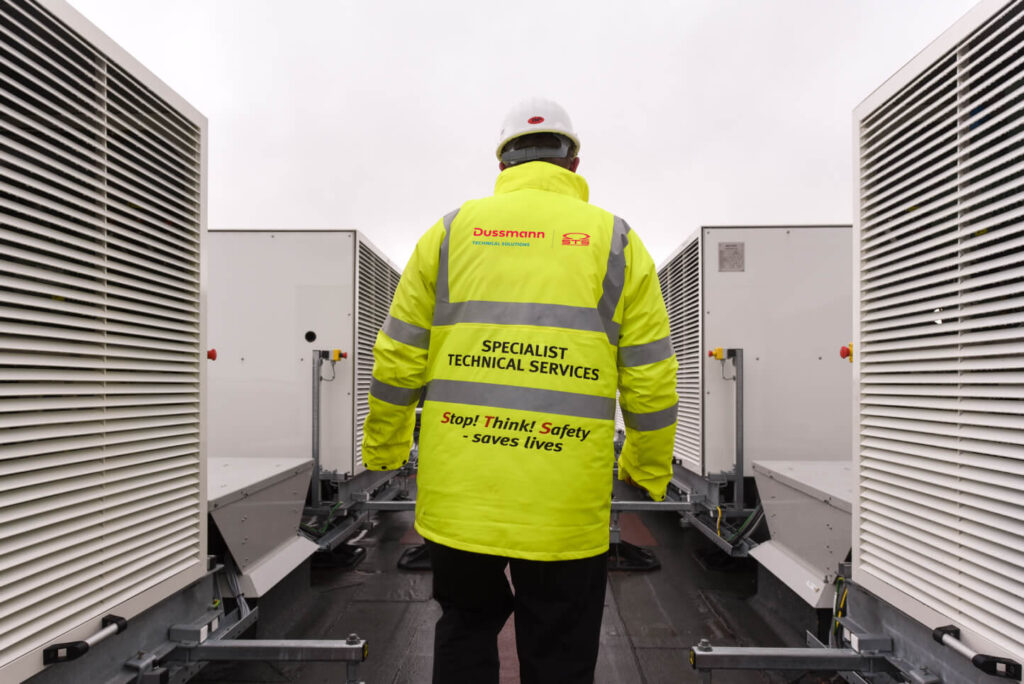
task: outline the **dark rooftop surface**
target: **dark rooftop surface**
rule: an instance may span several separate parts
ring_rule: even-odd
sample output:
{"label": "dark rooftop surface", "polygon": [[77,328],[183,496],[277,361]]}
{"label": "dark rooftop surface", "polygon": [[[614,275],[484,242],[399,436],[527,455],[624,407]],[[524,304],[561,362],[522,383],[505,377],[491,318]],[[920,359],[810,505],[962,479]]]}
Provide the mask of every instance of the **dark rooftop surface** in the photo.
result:
{"label": "dark rooftop surface", "polygon": [[[621,516],[622,539],[652,549],[661,561],[661,569],[650,572],[610,572],[595,682],[602,684],[655,684],[703,681],[687,661],[690,647],[706,637],[715,645],[801,646],[799,633],[766,623],[750,599],[758,583],[755,561],[728,559],[696,530],[681,528],[676,513],[626,513]],[[261,601],[257,638],[344,638],[354,631],[369,642],[369,657],[358,673],[367,684],[406,684],[430,682],[434,623],[441,611],[431,599],[431,573],[398,570],[396,564],[404,550],[422,541],[412,528],[412,512],[380,514],[377,525],[355,544],[366,549],[366,559],[354,569],[312,568],[307,585],[302,571]],[[344,665],[324,663],[265,663],[211,664],[193,681],[256,684],[284,683],[335,684],[345,681]],[[714,673],[714,684],[730,684],[828,681],[809,676],[734,671]],[[499,639],[503,683],[519,682],[511,618]]]}

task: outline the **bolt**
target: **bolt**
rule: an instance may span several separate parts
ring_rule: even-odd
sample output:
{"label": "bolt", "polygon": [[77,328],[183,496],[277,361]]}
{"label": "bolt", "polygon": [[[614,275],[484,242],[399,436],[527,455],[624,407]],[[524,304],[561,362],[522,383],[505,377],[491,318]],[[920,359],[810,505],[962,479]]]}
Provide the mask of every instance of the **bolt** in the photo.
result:
{"label": "bolt", "polygon": [[360,640],[359,636],[355,633],[350,633],[347,638],[346,643],[352,645],[358,644]]}
{"label": "bolt", "polygon": [[702,638],[699,642],[696,648],[698,651],[705,652],[711,652],[712,648],[708,639]]}

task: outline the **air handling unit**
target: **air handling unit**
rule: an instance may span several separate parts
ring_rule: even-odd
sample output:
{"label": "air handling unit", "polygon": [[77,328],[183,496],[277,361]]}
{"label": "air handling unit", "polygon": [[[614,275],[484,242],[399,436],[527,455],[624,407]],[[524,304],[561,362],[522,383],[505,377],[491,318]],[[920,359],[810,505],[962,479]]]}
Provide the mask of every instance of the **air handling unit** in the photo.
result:
{"label": "air handling unit", "polygon": [[854,112],[855,208],[854,243],[854,415],[853,562],[840,570],[849,580],[838,604],[829,649],[724,649],[698,645],[692,653],[695,667],[709,671],[718,668],[840,670],[848,681],[903,681],[960,684],[1021,681],[1024,652],[1024,362],[1024,1],[984,0],[860,104]]}
{"label": "air handling unit", "polygon": [[[201,260],[205,221],[206,119],[63,2],[4,1],[0,3],[0,49],[3,65],[0,98],[0,445],[0,681],[19,682],[122,629],[124,623],[207,574],[205,473],[202,412],[205,358],[202,339]],[[80,670],[70,680],[89,681],[91,677]]]}
{"label": "air handling unit", "polygon": [[[659,277],[669,314],[672,344],[678,359],[679,414],[674,452],[678,473],[687,480],[736,478],[738,459],[745,477],[754,475],[752,463],[760,461],[849,461],[851,368],[837,353],[851,338],[851,243],[849,226],[761,226],[755,227],[703,227],[660,268]],[[738,360],[741,365],[741,383],[735,380]]]}
{"label": "air handling unit", "polygon": [[870,96],[855,110],[856,208],[856,349],[858,438],[853,442],[860,484],[855,502],[853,578],[858,586],[929,628],[953,625],[969,649],[1024,660],[1024,330],[1024,2],[985,1],[979,5]]}
{"label": "air handling unit", "polygon": [[[373,365],[372,347],[386,317],[400,273],[361,233],[353,230],[292,231],[247,230],[210,231],[210,343],[218,355],[210,370],[211,452],[215,458],[244,458],[260,464],[309,462],[318,436],[319,467],[324,484],[348,481],[366,471],[361,458],[362,426],[368,412],[368,397]],[[331,358],[315,363],[314,353],[320,351]],[[314,415],[314,391],[319,395],[319,411]],[[313,374],[323,379],[314,384]]]}

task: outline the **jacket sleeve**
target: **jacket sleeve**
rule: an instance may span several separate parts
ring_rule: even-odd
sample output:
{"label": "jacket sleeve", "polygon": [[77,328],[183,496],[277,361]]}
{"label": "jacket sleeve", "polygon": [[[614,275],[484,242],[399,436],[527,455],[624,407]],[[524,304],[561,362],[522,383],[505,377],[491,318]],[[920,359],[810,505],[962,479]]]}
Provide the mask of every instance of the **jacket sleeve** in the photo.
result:
{"label": "jacket sleeve", "polygon": [[439,221],[419,241],[401,277],[387,317],[375,340],[372,379],[369,395],[369,413],[363,425],[362,456],[364,463],[369,470],[394,470],[407,462],[412,444],[415,421],[415,409],[426,381],[431,326],[433,315],[440,246],[445,234],[443,223]]}
{"label": "jacket sleeve", "polygon": [[672,473],[672,459],[677,416],[676,374],[678,365],[670,340],[668,316],[653,260],[635,233],[630,231],[625,251],[626,270],[623,294],[623,310],[617,359],[619,399],[626,429],[626,440],[619,461],[619,479],[630,478],[645,489],[655,501],[663,499]]}

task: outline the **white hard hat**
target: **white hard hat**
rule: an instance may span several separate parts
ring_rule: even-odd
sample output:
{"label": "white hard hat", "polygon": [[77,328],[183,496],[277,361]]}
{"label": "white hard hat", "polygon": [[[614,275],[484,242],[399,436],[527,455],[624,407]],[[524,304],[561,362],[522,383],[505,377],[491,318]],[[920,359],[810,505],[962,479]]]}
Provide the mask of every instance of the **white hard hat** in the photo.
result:
{"label": "white hard hat", "polygon": [[558,103],[544,98],[534,97],[516,104],[505,117],[499,136],[495,155],[501,160],[501,152],[508,142],[523,135],[546,132],[559,134],[571,139],[578,153],[580,144],[568,114]]}

